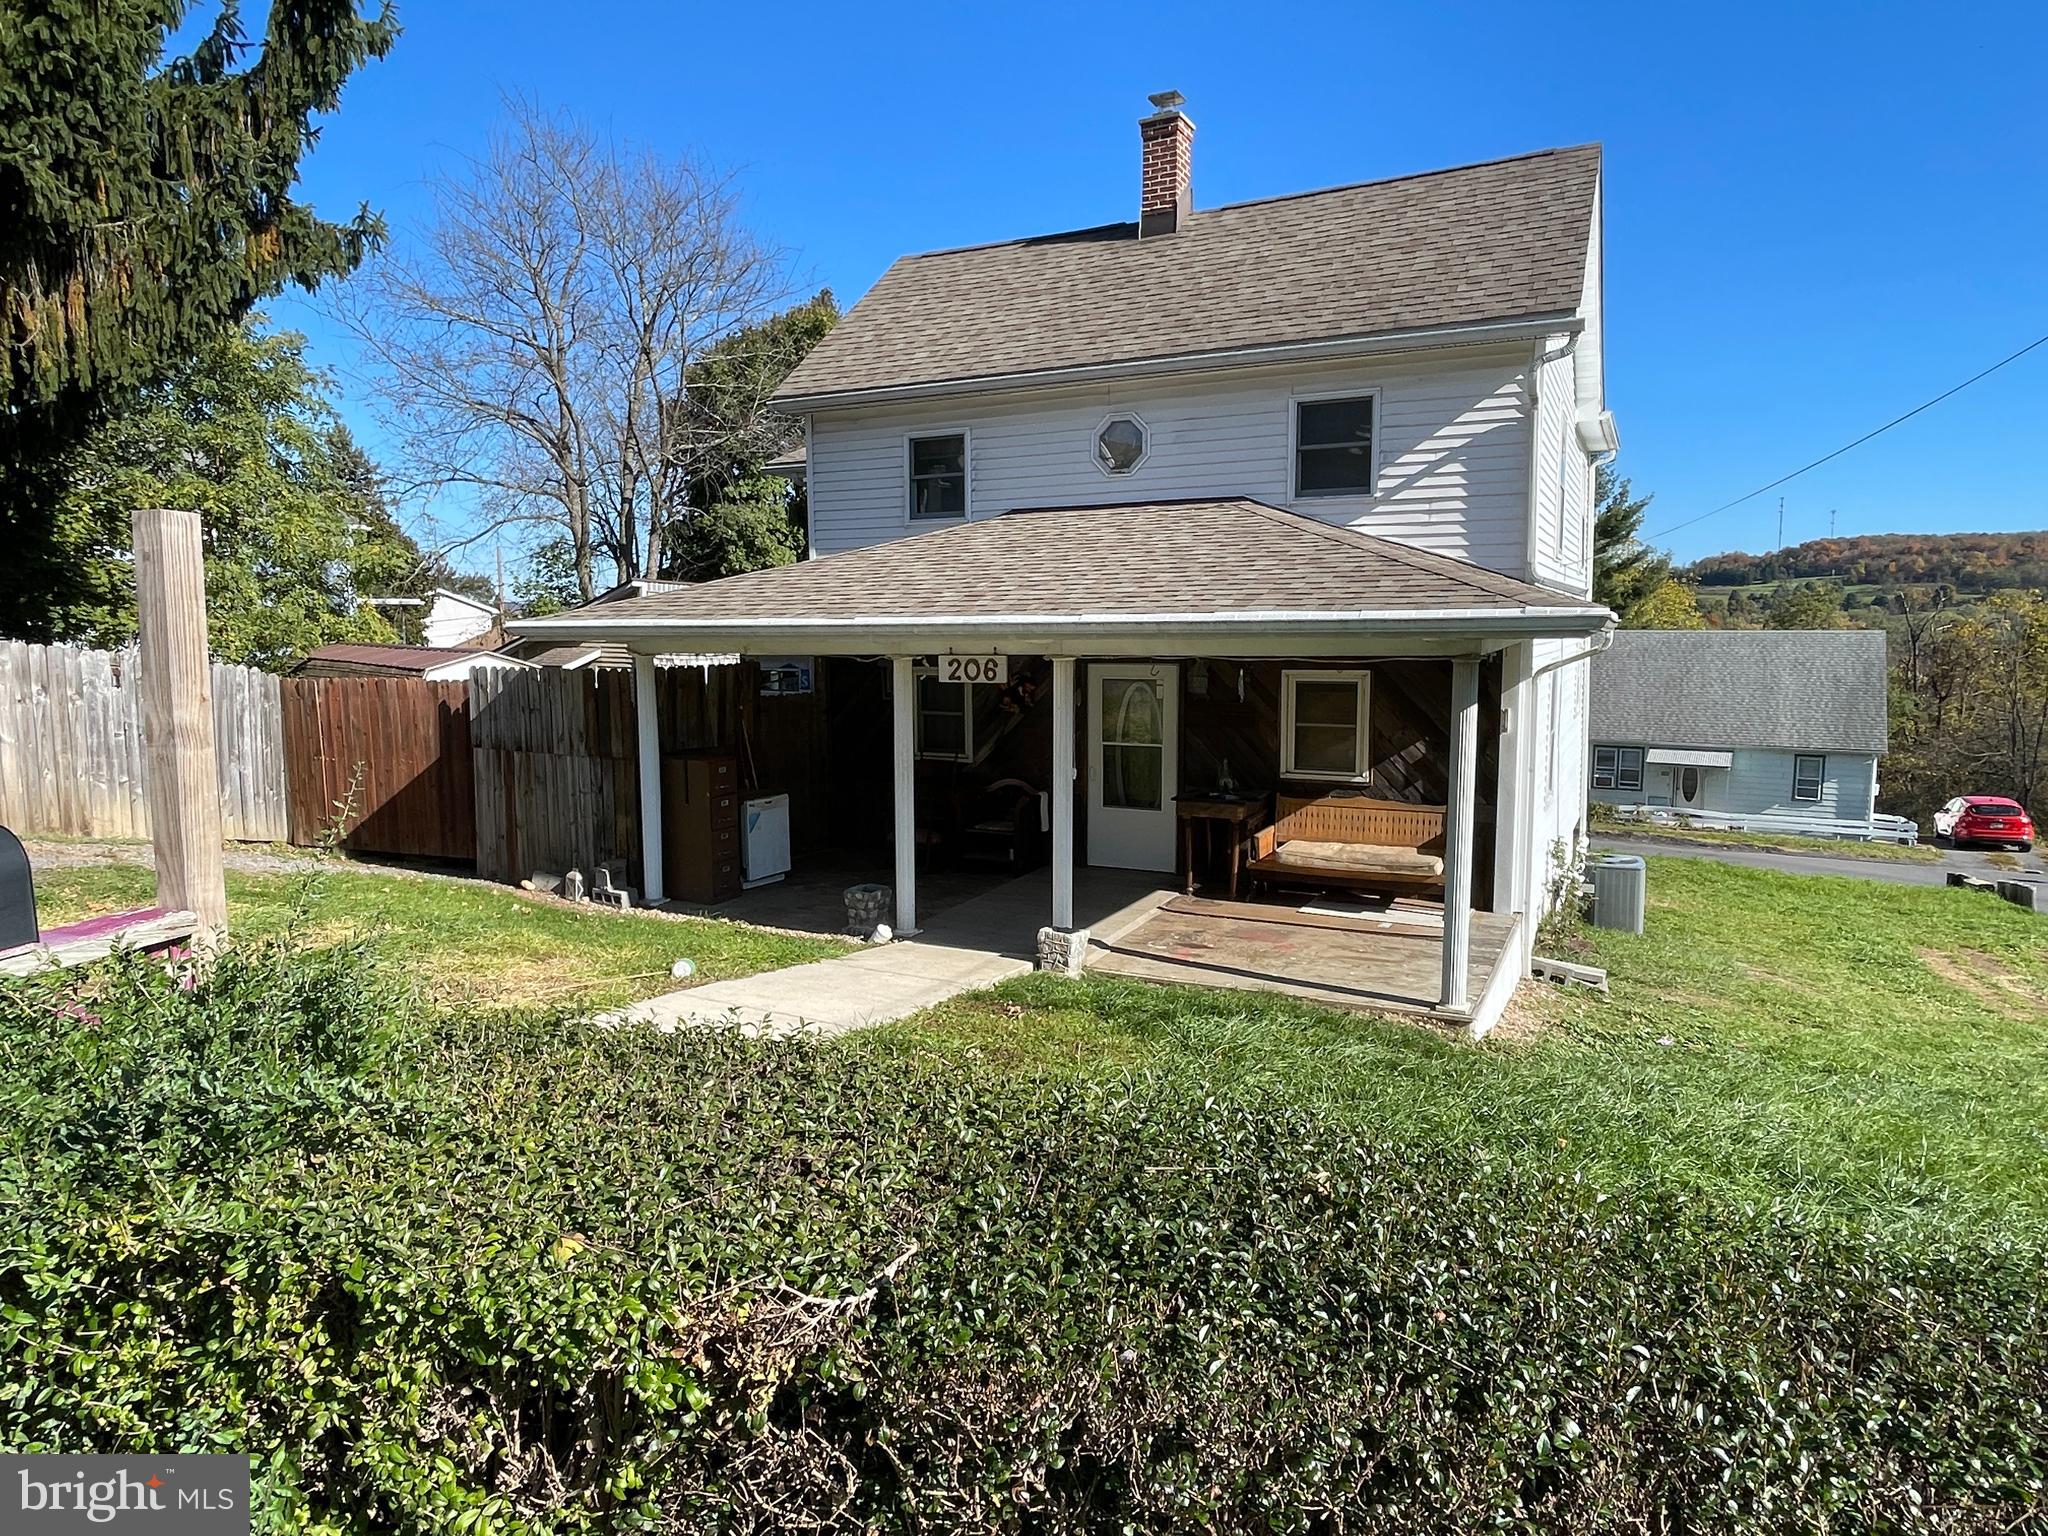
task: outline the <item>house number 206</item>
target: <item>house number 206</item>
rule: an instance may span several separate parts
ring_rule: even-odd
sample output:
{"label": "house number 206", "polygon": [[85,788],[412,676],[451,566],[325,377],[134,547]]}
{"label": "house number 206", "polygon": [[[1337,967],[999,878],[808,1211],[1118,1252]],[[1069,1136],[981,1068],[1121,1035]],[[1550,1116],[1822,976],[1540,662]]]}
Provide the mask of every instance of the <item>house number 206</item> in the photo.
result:
{"label": "house number 206", "polygon": [[968,656],[948,655],[940,658],[941,677],[947,682],[1002,684],[1007,682],[1007,658],[1003,656]]}

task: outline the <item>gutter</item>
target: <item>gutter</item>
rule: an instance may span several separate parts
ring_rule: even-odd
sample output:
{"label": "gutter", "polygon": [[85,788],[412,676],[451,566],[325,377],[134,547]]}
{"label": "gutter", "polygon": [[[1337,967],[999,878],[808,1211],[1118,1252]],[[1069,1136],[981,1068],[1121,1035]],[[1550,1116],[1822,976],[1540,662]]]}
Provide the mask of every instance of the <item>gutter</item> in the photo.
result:
{"label": "gutter", "polygon": [[1250,366],[1360,357],[1439,347],[1467,346],[1530,340],[1540,343],[1559,334],[1576,335],[1583,323],[1576,314],[1561,312],[1511,320],[1413,329],[1344,339],[1272,344],[1199,353],[1164,354],[1141,359],[982,375],[948,380],[776,396],[768,403],[772,409],[792,416],[835,407],[913,401],[996,391],[1051,387]]}
{"label": "gutter", "polygon": [[564,616],[516,621],[509,627],[517,635],[539,637],[562,635],[622,641],[667,641],[708,636],[810,636],[878,632],[939,641],[1003,639],[1021,634],[1125,639],[1188,633],[1287,634],[1369,629],[1384,635],[1473,637],[1592,636],[1613,622],[1607,609],[1589,605],[1545,605],[1503,609],[1184,612],[1059,614],[862,615],[850,618],[796,617],[717,619]]}

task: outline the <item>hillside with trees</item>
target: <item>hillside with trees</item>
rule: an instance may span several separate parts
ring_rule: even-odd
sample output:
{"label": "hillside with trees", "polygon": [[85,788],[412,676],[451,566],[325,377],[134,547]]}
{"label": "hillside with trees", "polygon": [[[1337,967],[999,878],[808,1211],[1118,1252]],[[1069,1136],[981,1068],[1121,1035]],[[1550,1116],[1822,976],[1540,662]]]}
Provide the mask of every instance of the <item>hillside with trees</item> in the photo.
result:
{"label": "hillside with trees", "polygon": [[1945,586],[1960,594],[1983,595],[2002,590],[2048,588],[2048,531],[2007,533],[1889,534],[1820,539],[1764,554],[1727,553],[1698,560],[1676,573],[1684,580],[1702,588],[1759,586],[1800,579],[1827,579],[1848,587],[1899,588]]}

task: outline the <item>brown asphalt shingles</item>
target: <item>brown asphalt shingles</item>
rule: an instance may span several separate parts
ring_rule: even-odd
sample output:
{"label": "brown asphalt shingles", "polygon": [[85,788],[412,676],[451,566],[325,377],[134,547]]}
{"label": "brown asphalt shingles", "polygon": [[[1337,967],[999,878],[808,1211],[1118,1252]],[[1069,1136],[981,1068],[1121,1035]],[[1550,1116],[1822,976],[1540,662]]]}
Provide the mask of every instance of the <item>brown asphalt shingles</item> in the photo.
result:
{"label": "brown asphalt shingles", "polygon": [[1485,610],[1573,606],[1576,600],[1466,563],[1239,497],[1012,512],[789,566],[767,569],[583,610],[592,621],[918,620],[1015,616],[1197,615],[1218,618],[1261,612]]}
{"label": "brown asphalt shingles", "polygon": [[1575,313],[1580,306],[1600,163],[1599,146],[1580,146],[1437,172],[1194,212],[1176,233],[1140,240],[1130,223],[899,259],[783,384],[782,399],[972,380],[1071,367],[1195,356],[1245,347],[1351,339],[1409,330]]}

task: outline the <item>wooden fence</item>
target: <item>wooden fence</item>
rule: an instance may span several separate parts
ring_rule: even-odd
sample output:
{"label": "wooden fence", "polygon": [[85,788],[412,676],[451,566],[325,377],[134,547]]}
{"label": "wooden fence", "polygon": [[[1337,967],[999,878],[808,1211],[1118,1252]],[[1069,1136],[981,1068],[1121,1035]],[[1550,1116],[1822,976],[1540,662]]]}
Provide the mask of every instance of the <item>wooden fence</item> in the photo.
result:
{"label": "wooden fence", "polygon": [[[141,724],[138,652],[0,641],[0,822],[19,832],[92,837],[149,837],[150,825]],[[231,840],[277,841],[289,835],[278,677],[249,668],[214,662],[211,683],[225,837]]]}
{"label": "wooden fence", "polygon": [[535,871],[593,870],[597,864],[623,860],[630,868],[630,883],[638,885],[638,776],[632,675],[621,669],[481,671],[469,682],[474,768],[477,872],[485,878],[516,881]]}
{"label": "wooden fence", "polygon": [[432,683],[404,677],[284,678],[281,693],[291,841],[313,845],[339,823],[343,846],[353,851],[467,861],[476,855],[471,739],[466,683]]}

